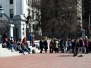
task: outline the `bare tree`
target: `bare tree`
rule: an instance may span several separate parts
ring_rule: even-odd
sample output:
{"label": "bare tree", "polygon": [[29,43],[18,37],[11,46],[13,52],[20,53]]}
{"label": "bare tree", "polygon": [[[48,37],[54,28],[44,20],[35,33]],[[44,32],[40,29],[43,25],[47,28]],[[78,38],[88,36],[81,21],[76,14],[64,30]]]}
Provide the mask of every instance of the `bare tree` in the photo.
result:
{"label": "bare tree", "polygon": [[42,32],[48,31],[52,31],[53,35],[54,33],[54,29],[55,31],[56,32],[61,32],[66,33],[71,32],[75,32],[77,28],[77,9],[76,5],[77,1],[75,0],[41,0],[41,24]]}

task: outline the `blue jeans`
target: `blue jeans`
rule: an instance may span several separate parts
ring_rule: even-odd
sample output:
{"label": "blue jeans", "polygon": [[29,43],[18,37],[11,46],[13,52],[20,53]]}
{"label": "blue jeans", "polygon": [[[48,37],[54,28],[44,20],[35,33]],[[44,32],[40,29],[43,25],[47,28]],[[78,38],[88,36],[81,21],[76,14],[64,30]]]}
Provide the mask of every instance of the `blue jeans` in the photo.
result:
{"label": "blue jeans", "polygon": [[83,48],[82,47],[78,47],[78,53],[82,54]]}
{"label": "blue jeans", "polygon": [[23,55],[25,51],[29,53],[30,55],[30,50],[29,52],[28,48],[24,48],[22,49],[23,53]]}

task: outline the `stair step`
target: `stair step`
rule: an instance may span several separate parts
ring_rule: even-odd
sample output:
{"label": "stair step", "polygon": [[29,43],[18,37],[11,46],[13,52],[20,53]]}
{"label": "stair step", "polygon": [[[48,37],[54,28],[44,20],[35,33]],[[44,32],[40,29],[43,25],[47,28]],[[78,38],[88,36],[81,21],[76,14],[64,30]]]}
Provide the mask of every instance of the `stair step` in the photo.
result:
{"label": "stair step", "polygon": [[[2,48],[2,44],[0,44],[0,57],[1,57],[14,56],[21,55],[23,54],[18,52],[20,51],[15,51],[11,52],[11,50],[6,48]],[[36,53],[39,53],[41,51],[39,50],[38,49],[38,48],[30,46],[29,47],[31,50],[30,54],[32,54],[32,50],[35,49]],[[28,52],[25,52],[25,54],[28,54]]]}

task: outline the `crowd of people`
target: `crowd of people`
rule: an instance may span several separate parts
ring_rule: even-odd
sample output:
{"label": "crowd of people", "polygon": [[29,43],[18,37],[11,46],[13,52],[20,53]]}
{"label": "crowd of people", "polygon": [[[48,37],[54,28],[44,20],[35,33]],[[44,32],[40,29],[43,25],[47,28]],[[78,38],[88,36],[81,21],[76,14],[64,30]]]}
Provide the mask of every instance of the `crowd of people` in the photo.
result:
{"label": "crowd of people", "polygon": [[73,39],[74,38],[70,39],[65,38],[61,39],[56,40],[58,39],[51,39],[50,44],[49,42],[49,46],[46,40],[46,43],[46,45],[44,44],[45,42],[44,43],[45,40],[43,40],[41,39],[39,43],[40,45],[40,53],[42,53],[44,47],[45,50],[45,53],[47,53],[48,45],[49,47],[49,52],[51,53],[56,52],[54,53],[59,53],[59,51],[62,53],[73,53],[73,56],[77,56],[77,54],[81,54],[78,56],[82,57],[83,55],[82,56],[83,53],[87,54],[91,52],[91,42],[88,38],[84,39],[83,39],[80,37],[81,38]]}
{"label": "crowd of people", "polygon": [[30,49],[26,40],[28,38],[25,37],[21,40],[20,38],[16,40],[11,39],[13,38],[9,39],[8,37],[6,31],[3,35],[3,42],[2,46],[3,46],[9,49],[13,52],[14,51],[19,51],[19,53],[23,53],[25,56],[24,52],[28,52],[29,55],[30,53]]}
{"label": "crowd of people", "polygon": [[[54,39],[51,39],[50,43],[48,44],[47,40],[45,39],[41,39],[39,42],[39,46],[40,52],[41,54],[44,48],[46,54],[48,50],[49,47],[49,52],[51,53],[56,52],[54,53],[59,53],[59,51],[62,53],[73,53],[73,56],[77,56],[77,54],[80,54],[80,56],[84,56],[81,54],[86,53],[87,54],[91,52],[91,40],[90,40],[87,38],[84,39],[80,37],[81,38],[73,39],[75,38],[69,39],[71,38],[67,39],[69,38]],[[19,51],[19,52],[24,54],[25,56],[24,52],[28,52],[28,54],[30,54],[30,50],[29,46],[31,46],[31,45],[34,46],[34,42],[32,34],[30,33],[29,37],[30,41],[30,45],[28,45],[27,40],[26,42],[27,38],[25,36],[21,41],[20,37],[18,40],[14,40],[11,38],[10,40],[8,37],[6,31],[3,35],[3,44],[1,44],[5,46],[5,44],[7,48],[10,49],[12,50],[10,51],[15,51],[13,50],[18,51]]]}

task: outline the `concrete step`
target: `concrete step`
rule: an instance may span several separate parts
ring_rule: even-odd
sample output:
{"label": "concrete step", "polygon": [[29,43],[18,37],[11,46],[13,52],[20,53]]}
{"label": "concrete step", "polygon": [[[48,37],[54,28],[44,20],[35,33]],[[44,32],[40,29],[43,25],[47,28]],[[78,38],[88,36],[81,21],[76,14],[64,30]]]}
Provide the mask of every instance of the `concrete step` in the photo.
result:
{"label": "concrete step", "polygon": [[32,52],[33,48],[36,52],[37,53],[41,52],[40,51],[39,49],[38,51],[38,48],[30,46],[29,47],[31,50]]}
{"label": "concrete step", "polygon": [[[0,57],[4,57],[13,56],[21,55],[23,54],[18,52],[20,51],[15,51],[11,52],[11,50],[6,48],[2,48],[2,44],[0,44]],[[39,50],[38,49],[38,48],[30,46],[29,47],[31,50],[30,54],[32,54],[32,50],[35,49],[36,53],[39,53],[41,51]],[[28,54],[28,52],[25,52],[25,54]]]}

